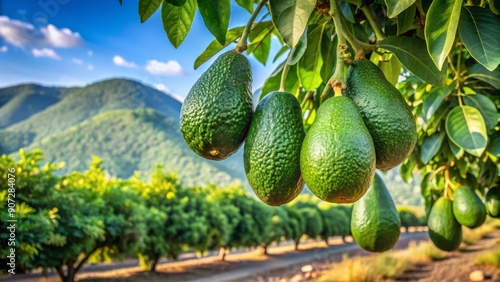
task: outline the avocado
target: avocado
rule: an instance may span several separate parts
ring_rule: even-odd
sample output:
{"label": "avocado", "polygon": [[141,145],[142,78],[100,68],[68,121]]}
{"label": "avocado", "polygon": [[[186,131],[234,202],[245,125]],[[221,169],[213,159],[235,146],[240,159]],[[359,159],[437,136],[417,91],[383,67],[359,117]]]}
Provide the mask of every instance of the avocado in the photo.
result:
{"label": "avocado", "polygon": [[397,242],[399,238],[401,223],[399,215],[389,192],[383,180],[376,172],[372,185],[363,197],[353,204],[351,220],[351,233],[357,244],[364,249],[371,252],[383,252],[392,248]]}
{"label": "avocado", "polygon": [[459,224],[463,225],[469,228],[475,228],[481,226],[485,222],[486,216],[486,210],[484,205],[481,200],[473,190],[466,186],[462,186],[454,191],[453,196],[453,213],[455,217]]}
{"label": "avocado", "polygon": [[361,59],[353,62],[348,71],[346,79],[347,88],[344,94],[353,99],[359,108],[362,116],[374,142],[376,153],[376,168],[383,170],[388,170],[400,164],[412,153],[417,141],[417,137],[416,124],[410,108],[401,94],[385,77],[381,70],[369,60]]}
{"label": "avocado", "polygon": [[227,158],[239,149],[245,138],[252,119],[253,111],[251,87],[252,81],[251,67],[247,58],[233,49],[223,54],[204,72],[191,89],[182,105],[180,117],[180,128],[187,145],[197,154],[207,159],[220,160]]}
{"label": "avocado", "polygon": [[436,200],[429,213],[428,220],[428,232],[431,240],[435,246],[444,251],[452,251],[457,249],[462,241],[462,230],[461,226],[454,216],[453,212],[452,201],[444,197],[441,197]]}
{"label": "avocado", "polygon": [[268,205],[277,206],[290,202],[302,191],[304,184],[300,169],[300,152],[305,133],[303,124],[301,107],[295,96],[287,92],[271,92],[260,101],[255,111],[244,146],[244,166],[248,182],[259,199]]}
{"label": "avocado", "polygon": [[334,203],[353,203],[364,195],[371,183],[375,172],[375,151],[372,139],[365,125],[357,107],[349,97],[340,96],[327,99],[319,108],[315,119],[304,139],[300,156],[300,166],[305,183],[314,195],[323,200]]}
{"label": "avocado", "polygon": [[488,213],[491,217],[498,218],[500,218],[500,187],[493,187],[488,190],[485,197],[485,203],[486,209]]}

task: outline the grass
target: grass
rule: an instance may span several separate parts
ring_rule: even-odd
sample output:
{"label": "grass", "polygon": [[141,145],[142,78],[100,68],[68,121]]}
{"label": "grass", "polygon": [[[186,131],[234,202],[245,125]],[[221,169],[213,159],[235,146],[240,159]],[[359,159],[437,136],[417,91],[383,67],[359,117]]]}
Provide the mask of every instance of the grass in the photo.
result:
{"label": "grass", "polygon": [[369,282],[380,281],[384,279],[392,279],[402,275],[405,272],[411,269],[414,266],[406,260],[401,258],[393,252],[388,252],[390,253],[381,254],[374,257],[354,257],[352,258],[344,257],[343,261],[332,265],[332,269],[318,280],[318,282],[340,281],[351,282]]}
{"label": "grass", "polygon": [[420,264],[442,259],[447,255],[438,249],[430,242],[410,242],[408,249],[397,251],[391,251],[378,255],[366,257],[354,257],[352,258],[344,257],[342,262],[333,264],[331,269],[317,281],[321,282],[337,281],[354,282],[360,281],[362,282],[381,281],[385,279],[393,279],[402,275],[407,271]]}
{"label": "grass", "polygon": [[494,225],[496,221],[491,221],[487,223],[486,223],[479,227],[474,229],[470,229],[466,227],[462,227],[463,233],[463,241],[465,244],[470,245],[474,244],[479,240],[485,237],[496,229],[495,225]]}
{"label": "grass", "polygon": [[496,267],[500,267],[500,251],[496,251],[488,253],[478,256],[476,259],[476,264],[483,265],[493,266]]}

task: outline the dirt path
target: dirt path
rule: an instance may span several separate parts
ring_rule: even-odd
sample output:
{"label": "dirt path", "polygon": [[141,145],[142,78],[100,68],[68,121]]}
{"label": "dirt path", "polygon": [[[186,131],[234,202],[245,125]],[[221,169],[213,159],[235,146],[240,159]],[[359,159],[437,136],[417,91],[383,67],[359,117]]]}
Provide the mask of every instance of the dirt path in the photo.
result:
{"label": "dirt path", "polygon": [[500,238],[500,230],[497,230],[475,244],[469,246],[463,251],[457,251],[453,252],[444,260],[424,265],[413,271],[407,273],[396,281],[408,281],[431,282],[437,281],[444,282],[454,282],[469,281],[469,274],[474,271],[479,270],[483,272],[485,277],[485,281],[500,281],[500,269],[492,267],[486,266],[475,265],[475,259],[483,253],[500,249],[500,247],[497,242]]}

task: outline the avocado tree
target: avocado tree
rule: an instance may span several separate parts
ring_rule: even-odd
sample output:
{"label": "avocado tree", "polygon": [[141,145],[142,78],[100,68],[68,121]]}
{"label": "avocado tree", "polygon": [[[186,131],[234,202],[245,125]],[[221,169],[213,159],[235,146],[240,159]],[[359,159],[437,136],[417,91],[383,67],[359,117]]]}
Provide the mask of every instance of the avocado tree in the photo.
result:
{"label": "avocado tree", "polygon": [[[497,29],[500,24],[500,9],[498,1],[458,0],[435,0],[385,1],[351,0],[340,1],[318,0],[288,0],[234,1],[249,12],[249,20],[245,26],[228,27],[231,14],[231,0],[200,1],[139,0],[139,13],[143,22],[161,7],[161,15],[166,34],[172,44],[177,48],[188,35],[198,9],[208,30],[216,38],[194,61],[195,69],[226,47],[235,43],[235,50],[253,57],[264,64],[269,61],[280,61],[279,66],[256,93],[260,98],[277,89],[294,94],[301,105],[305,129],[309,129],[321,104],[332,96],[341,96],[344,90],[349,91],[344,72],[354,62],[365,59],[377,65],[389,82],[395,84],[411,108],[418,135],[415,148],[401,167],[401,176],[409,182],[414,172],[421,174],[421,189],[427,209],[442,195],[453,200],[453,191],[463,184],[484,194],[489,188],[499,185],[500,133],[498,123],[498,109],[500,105],[500,33]],[[270,53],[272,40],[282,45],[274,55]],[[370,80],[358,79],[356,87],[361,87]]]}

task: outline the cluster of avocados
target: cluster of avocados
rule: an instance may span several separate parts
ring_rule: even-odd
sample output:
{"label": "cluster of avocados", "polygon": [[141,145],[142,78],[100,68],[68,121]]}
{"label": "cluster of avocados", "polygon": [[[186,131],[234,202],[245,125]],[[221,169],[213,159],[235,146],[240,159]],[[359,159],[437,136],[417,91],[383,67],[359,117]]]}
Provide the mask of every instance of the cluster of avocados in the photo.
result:
{"label": "cluster of avocados", "polygon": [[333,203],[353,203],[351,227],[354,238],[362,248],[375,252],[381,252],[391,248],[398,240],[400,229],[400,219],[392,199],[381,177],[376,173],[376,169],[388,170],[402,163],[412,152],[417,140],[416,124],[410,108],[398,90],[388,82],[379,68],[367,59],[355,60],[349,68],[346,79],[347,88],[342,95],[329,98],[320,105],[314,122],[306,134],[303,124],[301,107],[295,96],[288,92],[280,91],[271,92],[264,97],[253,112],[251,85],[252,81],[251,68],[247,58],[234,49],[221,55],[196,82],[187,96],[181,109],[180,128],[186,143],[197,154],[210,160],[222,160],[237,151],[244,141],[244,168],[250,185],[258,198],[268,205],[278,206],[292,201],[302,190],[305,184],[320,199]]}
{"label": "cluster of avocados", "polygon": [[500,218],[500,187],[496,187],[489,189],[485,196],[485,202],[484,204],[475,192],[467,186],[462,186],[453,191],[453,201],[445,197],[438,198],[432,207],[428,217],[428,221],[429,235],[435,246],[444,251],[452,251],[457,249],[460,245],[462,241],[462,225],[472,229],[479,227],[485,222],[487,214],[495,218]]}

